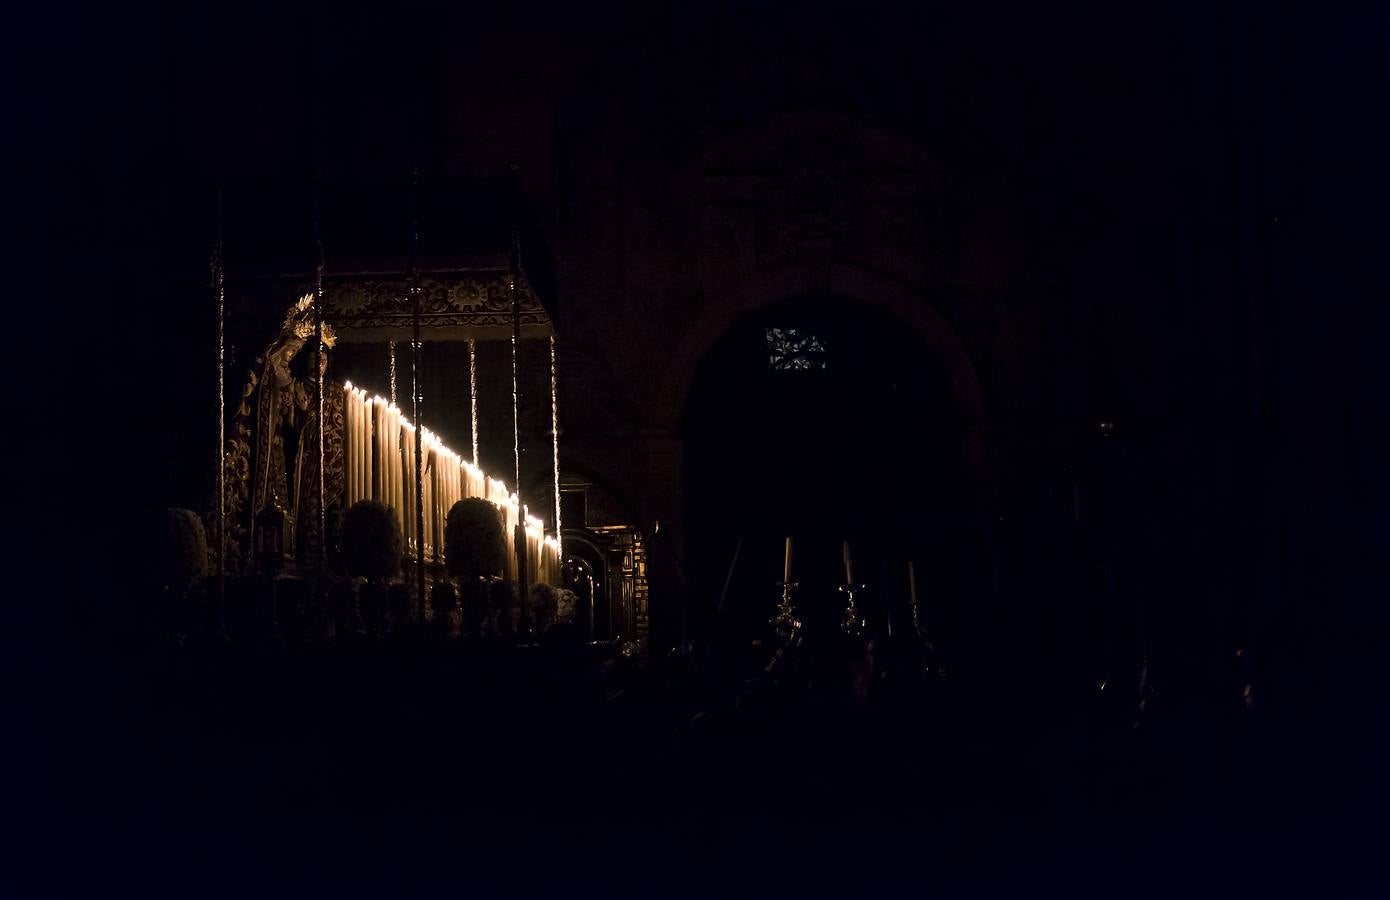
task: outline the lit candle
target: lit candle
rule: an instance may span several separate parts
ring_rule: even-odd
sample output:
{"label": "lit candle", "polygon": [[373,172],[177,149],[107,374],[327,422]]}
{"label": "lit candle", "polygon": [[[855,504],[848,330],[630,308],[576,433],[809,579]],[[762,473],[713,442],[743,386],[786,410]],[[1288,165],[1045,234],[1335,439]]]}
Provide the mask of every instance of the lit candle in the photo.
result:
{"label": "lit candle", "polygon": [[[352,449],[352,431],[354,423],[350,388],[343,388],[346,394],[344,412],[345,430],[343,436],[343,444],[345,476],[345,488],[347,495],[351,495],[353,483],[354,467],[351,453]],[[325,394],[325,407],[329,401]]]}
{"label": "lit candle", "polygon": [[372,461],[375,448],[374,443],[374,417],[375,403],[369,398],[366,402],[364,428],[364,498],[370,498],[374,496],[374,484],[372,474],[373,470]]}
{"label": "lit candle", "polygon": [[352,426],[344,437],[344,454],[356,459],[356,487],[349,483],[345,505],[349,506],[362,496],[364,476],[362,461],[364,448],[362,443],[365,420],[365,405],[354,390],[344,399],[353,409]]}
{"label": "lit candle", "polygon": [[424,498],[424,529],[423,542],[428,551],[432,552],[434,537],[433,533],[435,496],[434,491],[433,474],[431,467],[432,436],[422,433],[422,464],[424,468],[422,475]]}
{"label": "lit candle", "polygon": [[350,387],[344,387],[345,430],[343,437],[343,445],[345,460],[345,475],[346,481],[345,490],[350,503],[355,487],[356,469],[354,455],[354,431],[356,423],[352,392]]}
{"label": "lit candle", "polygon": [[846,583],[848,585],[853,585],[854,581],[853,577],[850,546],[848,541],[843,541],[843,555]]}
{"label": "lit candle", "polygon": [[418,436],[413,429],[406,429],[405,482],[404,497],[410,529],[409,533],[418,558],[420,538],[416,513],[416,489],[415,442]]}
{"label": "lit candle", "polygon": [[386,484],[388,456],[385,451],[388,426],[386,406],[383,402],[375,402],[374,464],[374,484],[375,498],[381,502],[389,504],[389,498]]}
{"label": "lit candle", "polygon": [[394,414],[396,434],[396,450],[393,460],[393,473],[397,505],[401,512],[403,528],[403,535],[408,535],[408,524],[411,517],[407,515],[409,498],[408,493],[410,481],[408,466],[413,454],[409,452],[409,434],[405,427],[402,415],[398,409]]}
{"label": "lit candle", "polygon": [[374,405],[371,399],[364,396],[362,407],[362,415],[363,419],[361,433],[363,442],[362,465],[363,499],[370,499],[373,495],[374,484],[371,460],[374,449]]}
{"label": "lit candle", "polygon": [[791,563],[793,546],[793,538],[789,536],[785,538],[784,569],[783,584],[790,584]]}
{"label": "lit candle", "polygon": [[349,498],[349,505],[361,499],[364,494],[364,469],[363,462],[365,447],[364,437],[365,415],[365,406],[360,395],[353,391],[346,399],[352,410],[351,451],[350,455],[354,465],[351,490]]}
{"label": "lit candle", "polygon": [[423,531],[420,539],[422,558],[427,558],[432,543],[433,497],[431,475],[429,468],[429,442],[426,435],[422,433],[416,437],[421,441],[422,465],[421,483],[423,520],[421,524]]}
{"label": "lit candle", "polygon": [[[411,481],[412,492],[409,502],[412,522],[416,529],[415,536],[418,554],[423,558],[426,535],[422,530],[425,523],[423,514],[418,521],[416,515],[416,506],[418,501],[422,511],[428,511],[428,497],[424,492],[427,484],[422,468],[419,473],[420,479],[418,485],[416,479],[416,442],[422,441],[422,434],[417,430],[411,434],[412,440],[410,449]],[[420,492],[420,499],[417,500],[416,493],[417,487]],[[422,466],[424,462],[423,455],[420,462]]]}
{"label": "lit candle", "polygon": [[354,391],[349,389],[346,393],[344,399],[348,412],[348,428],[345,441],[350,467],[347,489],[347,498],[349,505],[357,500],[361,494],[361,469],[360,456],[362,448],[361,443],[361,435],[362,413],[360,400]]}
{"label": "lit candle", "polygon": [[408,436],[400,413],[397,409],[393,414],[395,437],[393,444],[392,475],[393,473],[395,503],[401,523],[403,538],[409,539],[409,524],[412,517],[407,515],[407,497],[408,471],[406,467],[410,458],[408,450]]}
{"label": "lit candle", "polygon": [[399,496],[401,501],[403,532],[408,554],[413,540],[414,506],[411,494],[414,483],[411,467],[413,460],[413,451],[410,445],[410,433],[402,421],[401,436],[401,455]]}
{"label": "lit candle", "polygon": [[403,499],[401,442],[402,432],[399,411],[393,408],[390,415],[391,422],[388,446],[391,499],[391,504],[395,511],[404,537],[406,533],[406,524]]}

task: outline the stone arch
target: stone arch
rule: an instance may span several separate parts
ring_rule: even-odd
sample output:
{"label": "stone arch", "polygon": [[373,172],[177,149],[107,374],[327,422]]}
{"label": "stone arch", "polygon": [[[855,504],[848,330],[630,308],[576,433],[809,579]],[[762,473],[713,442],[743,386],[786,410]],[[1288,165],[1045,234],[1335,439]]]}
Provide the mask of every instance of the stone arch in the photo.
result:
{"label": "stone arch", "polygon": [[913,171],[940,179],[948,176],[947,167],[935,156],[906,136],[866,123],[857,117],[825,109],[803,108],[783,112],[714,140],[700,154],[677,171],[672,183],[678,195],[700,191],[699,183],[708,173],[746,166],[751,162],[765,164],[780,158],[787,142],[819,137],[840,145],[840,156],[872,158],[877,166],[900,171]]}
{"label": "stone arch", "polygon": [[567,558],[578,557],[589,570],[596,582],[595,589],[602,592],[602,601],[592,593],[585,608],[576,610],[576,623],[584,633],[592,637],[596,635],[600,618],[606,623],[609,617],[607,607],[609,573],[605,561],[605,552],[595,541],[593,533],[585,529],[566,527],[563,532]]}
{"label": "stone arch", "polygon": [[658,381],[654,406],[662,422],[674,428],[685,405],[698,363],[720,337],[746,315],[809,292],[839,295],[887,312],[916,331],[946,369],[955,406],[962,428],[968,432],[983,426],[985,415],[984,397],[978,374],[961,338],[921,293],[886,276],[855,265],[831,264],[828,272],[811,281],[801,266],[791,266],[755,272],[720,289],[721,301],[707,306],[707,314],[692,319],[678,339]]}

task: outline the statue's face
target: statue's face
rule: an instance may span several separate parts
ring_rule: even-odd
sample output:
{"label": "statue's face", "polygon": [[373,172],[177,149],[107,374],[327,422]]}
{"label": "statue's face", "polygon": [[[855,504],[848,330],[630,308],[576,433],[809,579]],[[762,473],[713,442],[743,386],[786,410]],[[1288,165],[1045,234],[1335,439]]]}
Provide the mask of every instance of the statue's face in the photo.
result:
{"label": "statue's face", "polygon": [[294,357],[304,344],[303,340],[296,337],[291,337],[286,339],[272,350],[270,362],[277,373],[288,374],[289,365]]}

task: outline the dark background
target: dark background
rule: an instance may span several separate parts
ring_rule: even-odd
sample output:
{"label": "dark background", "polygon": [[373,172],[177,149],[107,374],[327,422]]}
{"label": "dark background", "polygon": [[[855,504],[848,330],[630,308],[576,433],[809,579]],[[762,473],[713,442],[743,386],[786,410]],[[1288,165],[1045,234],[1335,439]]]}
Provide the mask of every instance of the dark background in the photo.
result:
{"label": "dark background", "polygon": [[[37,738],[38,753],[22,754],[39,821],[50,827],[88,808],[87,786],[32,778],[142,727],[110,700],[124,673],[105,656],[101,635],[131,607],[122,574],[143,551],[141,515],[195,489],[170,486],[171,463],[196,470],[203,365],[210,348],[206,309],[189,305],[187,245],[184,192],[219,172],[403,172],[415,158],[429,168],[486,173],[517,161],[552,234],[583,228],[574,182],[602,121],[618,117],[631,178],[675,164],[707,139],[777,110],[812,103],[850,111],[908,134],[954,164],[1018,155],[1029,182],[1021,227],[1037,250],[1039,286],[1086,269],[1091,293],[1062,315],[1070,321],[1102,321],[1119,339],[1075,360],[1101,397],[1146,397],[1191,444],[1221,446],[1234,465],[1198,464],[1162,533],[1187,533],[1200,551],[1210,500],[1242,540],[1210,561],[1212,570],[1233,570],[1241,599],[1268,628],[1283,714],[1305,765],[1288,769],[1291,785],[1317,771],[1322,795],[1347,800],[1346,816],[1374,813],[1382,777],[1367,766],[1380,748],[1386,480],[1383,379],[1387,29],[1384,10],[1339,10],[1305,4],[1021,5],[959,4],[782,7],[536,4],[311,7],[284,4],[15,7],[4,31],[10,165],[10,384],[26,415],[9,431],[19,473],[11,482],[16,508],[36,510],[37,522],[15,527],[26,562],[15,565],[11,664],[40,676],[16,677],[19,734]],[[1142,305],[1124,296],[1124,274],[1148,266],[1181,291]],[[540,117],[556,122],[548,141],[522,140]]]}

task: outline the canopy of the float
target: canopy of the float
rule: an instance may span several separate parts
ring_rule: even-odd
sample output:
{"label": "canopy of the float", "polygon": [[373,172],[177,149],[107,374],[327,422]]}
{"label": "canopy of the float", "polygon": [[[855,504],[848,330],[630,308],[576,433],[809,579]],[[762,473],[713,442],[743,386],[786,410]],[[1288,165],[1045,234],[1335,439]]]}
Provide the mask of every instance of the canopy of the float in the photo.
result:
{"label": "canopy of the float", "polygon": [[[322,179],[318,201],[324,253],[324,317],[344,342],[410,341],[413,333],[413,300],[410,293],[411,245],[415,245],[423,338],[430,341],[510,340],[514,330],[512,280],[522,339],[547,338],[553,334],[555,270],[553,256],[514,176],[476,179],[420,175],[416,186],[409,177],[384,180]],[[286,300],[313,290],[313,182],[309,178],[234,178],[224,185],[225,245],[230,248],[225,268],[240,306],[282,308]]]}
{"label": "canopy of the float", "polygon": [[[431,341],[509,340],[514,333],[508,269],[456,268],[426,268],[423,264],[419,280],[422,307],[420,320],[421,334]],[[408,341],[412,338],[413,321],[408,279],[398,273],[367,271],[324,277],[325,320],[334,328],[340,340],[350,342]],[[522,338],[548,338],[553,332],[550,316],[523,274],[517,275],[518,311]]]}

